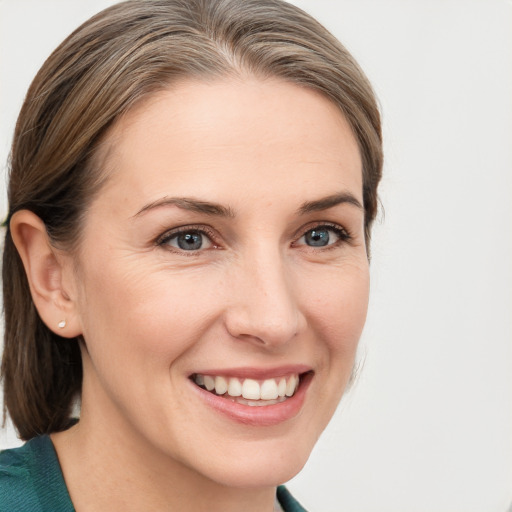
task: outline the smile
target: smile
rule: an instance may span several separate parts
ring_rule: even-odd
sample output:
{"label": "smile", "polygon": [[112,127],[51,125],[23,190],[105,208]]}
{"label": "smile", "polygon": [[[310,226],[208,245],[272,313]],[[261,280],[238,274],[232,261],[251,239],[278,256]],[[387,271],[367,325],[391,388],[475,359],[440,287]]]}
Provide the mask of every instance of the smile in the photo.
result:
{"label": "smile", "polygon": [[299,386],[300,380],[299,374],[295,374],[262,380],[258,380],[249,378],[227,377],[221,375],[215,376],[196,373],[192,377],[193,382],[200,387],[216,395],[240,404],[251,406],[265,406],[274,405],[283,402],[294,395]]}

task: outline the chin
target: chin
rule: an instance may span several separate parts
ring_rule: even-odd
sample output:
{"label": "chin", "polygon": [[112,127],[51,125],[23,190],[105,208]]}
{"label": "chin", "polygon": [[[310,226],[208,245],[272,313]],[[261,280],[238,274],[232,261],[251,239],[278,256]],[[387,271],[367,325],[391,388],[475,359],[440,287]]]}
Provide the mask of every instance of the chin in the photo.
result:
{"label": "chin", "polygon": [[305,439],[303,433],[299,437],[291,434],[285,438],[279,438],[230,443],[229,447],[225,445],[220,447],[220,453],[215,448],[211,450],[207,457],[203,457],[198,466],[197,461],[194,468],[212,481],[227,487],[238,488],[256,488],[275,487],[288,481],[298,474],[307,462],[318,436],[309,436]]}
{"label": "chin", "polygon": [[291,453],[286,456],[277,458],[271,454],[266,458],[261,456],[256,460],[250,460],[248,458],[235,465],[219,468],[215,475],[211,475],[212,479],[222,485],[233,488],[258,488],[275,487],[288,481],[298,474],[302,470],[309,457],[310,453],[309,451],[303,454]]}

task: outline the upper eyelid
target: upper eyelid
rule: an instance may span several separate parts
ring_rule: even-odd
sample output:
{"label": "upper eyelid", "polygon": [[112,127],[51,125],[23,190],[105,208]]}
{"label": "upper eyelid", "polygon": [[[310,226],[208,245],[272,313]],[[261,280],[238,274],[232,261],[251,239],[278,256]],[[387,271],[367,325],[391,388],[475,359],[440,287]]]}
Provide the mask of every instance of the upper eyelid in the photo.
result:
{"label": "upper eyelid", "polygon": [[197,232],[202,234],[208,237],[213,244],[215,237],[215,233],[212,227],[201,225],[186,225],[167,230],[156,238],[156,244],[158,245],[163,243],[170,239],[174,236],[182,233],[193,232]]}
{"label": "upper eyelid", "polygon": [[347,237],[351,237],[350,231],[345,227],[340,224],[335,222],[323,221],[317,222],[312,222],[302,226],[295,232],[294,239],[295,241],[299,239],[303,236],[308,232],[316,228],[324,227],[329,228],[343,232]]}
{"label": "upper eyelid", "polygon": [[[296,249],[319,254],[329,251],[339,249],[347,246],[348,245],[352,245],[353,241],[353,237],[347,229],[336,223],[328,223],[324,222],[322,223],[318,223],[301,232],[302,234],[294,239],[291,245],[295,247]],[[306,243],[299,243],[300,240],[305,237],[308,232],[319,228],[326,228],[336,232],[336,236],[338,239],[327,245],[311,246]]]}

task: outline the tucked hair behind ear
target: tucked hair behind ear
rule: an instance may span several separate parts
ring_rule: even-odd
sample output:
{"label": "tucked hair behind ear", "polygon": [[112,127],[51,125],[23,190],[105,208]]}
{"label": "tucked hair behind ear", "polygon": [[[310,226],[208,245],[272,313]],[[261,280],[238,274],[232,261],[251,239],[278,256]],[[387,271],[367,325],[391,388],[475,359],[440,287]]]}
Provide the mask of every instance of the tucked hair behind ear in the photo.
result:
{"label": "tucked hair behind ear", "polygon": [[[363,194],[367,244],[377,209],[377,186],[381,177],[382,151],[380,116],[370,84],[350,54],[324,27],[298,8],[280,0],[131,0],[109,8],[90,19],[68,37],[46,61],[31,85],[18,119],[11,152],[8,193],[9,216],[21,209],[31,210],[43,220],[52,243],[71,252],[79,246],[82,221],[88,206],[109,175],[101,166],[101,144],[113,122],[140,100],[185,78],[207,80],[230,75],[280,78],[320,92],[338,106],[349,122],[358,142],[363,162]],[[79,344],[81,339],[64,340],[43,324],[33,304],[24,270],[7,225],[3,259],[3,286],[5,325],[5,342],[1,369],[4,388],[4,403],[21,437],[25,439],[68,428],[73,402],[80,395],[82,374]]]}

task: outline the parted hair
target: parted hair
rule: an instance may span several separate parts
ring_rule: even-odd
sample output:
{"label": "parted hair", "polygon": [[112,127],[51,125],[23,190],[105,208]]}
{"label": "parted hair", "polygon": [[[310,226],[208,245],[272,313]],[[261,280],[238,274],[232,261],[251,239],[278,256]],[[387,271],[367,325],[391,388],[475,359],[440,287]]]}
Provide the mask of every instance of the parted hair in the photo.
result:
{"label": "parted hair", "polygon": [[367,247],[378,204],[377,190],[382,168],[382,142],[379,110],[370,84],[353,57],[322,25],[300,9],[281,0],[130,0],[110,7],[91,18],[71,34],[48,58],[31,84],[17,121],[9,161],[8,210],[3,257],[3,290],[5,329],[1,374],[4,391],[4,416],[7,410],[21,438],[26,440],[38,435],[66,429],[70,424],[73,405],[80,396],[82,377],[80,345],[85,340],[60,338],[42,322],[32,300],[24,268],[13,242],[8,221],[16,211],[27,209],[39,216],[45,224],[50,241],[57,247],[72,251],[79,246],[82,221],[92,200],[108,177],[102,170],[99,148],[106,133],[116,120],[142,99],[186,78],[205,80],[240,74],[264,78],[275,77],[318,91],[337,105],[348,121],[357,140],[362,158],[363,194]]}

